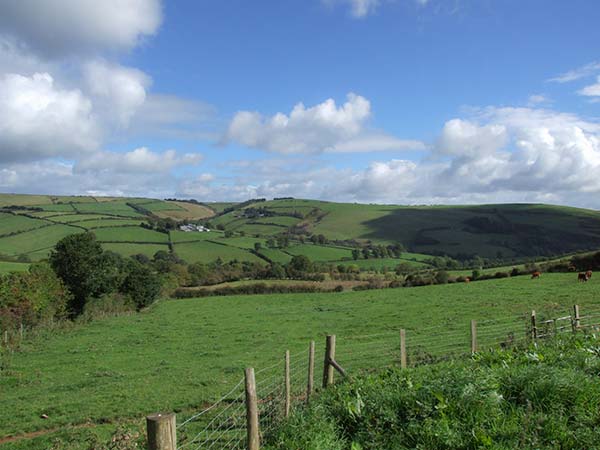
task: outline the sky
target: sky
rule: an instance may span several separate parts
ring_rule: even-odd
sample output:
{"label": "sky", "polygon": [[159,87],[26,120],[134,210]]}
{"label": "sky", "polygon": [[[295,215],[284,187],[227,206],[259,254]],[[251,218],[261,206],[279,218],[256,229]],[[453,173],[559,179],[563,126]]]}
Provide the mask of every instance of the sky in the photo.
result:
{"label": "sky", "polygon": [[589,0],[188,0],[0,0],[0,192],[193,198],[202,201],[242,201],[250,198],[287,196],[349,202],[400,204],[463,204],[517,202],[552,203],[600,209],[600,2]]}

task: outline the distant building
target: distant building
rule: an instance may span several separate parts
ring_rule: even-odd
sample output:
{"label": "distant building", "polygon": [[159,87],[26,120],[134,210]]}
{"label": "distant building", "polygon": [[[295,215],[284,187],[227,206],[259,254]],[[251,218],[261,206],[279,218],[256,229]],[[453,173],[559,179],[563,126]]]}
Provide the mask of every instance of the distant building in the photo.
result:
{"label": "distant building", "polygon": [[188,232],[209,232],[210,230],[204,226],[202,225],[188,224],[186,225],[180,225],[179,228],[181,231]]}

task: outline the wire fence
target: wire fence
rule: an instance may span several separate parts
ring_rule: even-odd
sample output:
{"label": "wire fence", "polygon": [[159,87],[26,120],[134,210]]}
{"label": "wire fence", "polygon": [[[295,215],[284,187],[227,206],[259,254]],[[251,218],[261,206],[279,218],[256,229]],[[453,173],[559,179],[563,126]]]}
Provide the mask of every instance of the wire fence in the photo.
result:
{"label": "wire fence", "polygon": [[[571,311],[544,315],[532,311],[525,314],[500,317],[481,321],[459,320],[436,326],[407,328],[364,335],[337,335],[333,342],[333,353],[328,347],[317,345],[312,353],[307,342],[306,349],[295,353],[283,352],[280,360],[255,372],[255,384],[258,430],[257,441],[262,440],[271,432],[290,414],[307,404],[316,387],[328,385],[327,371],[334,366],[338,379],[343,374],[352,375],[371,370],[380,370],[387,367],[413,367],[466,356],[491,349],[508,349],[536,342],[539,340],[566,333],[600,331],[600,306],[586,307],[585,314],[580,314],[579,307],[575,305]],[[250,444],[247,386],[243,377],[220,399],[192,415],[177,426],[177,445],[168,449],[258,449]]]}

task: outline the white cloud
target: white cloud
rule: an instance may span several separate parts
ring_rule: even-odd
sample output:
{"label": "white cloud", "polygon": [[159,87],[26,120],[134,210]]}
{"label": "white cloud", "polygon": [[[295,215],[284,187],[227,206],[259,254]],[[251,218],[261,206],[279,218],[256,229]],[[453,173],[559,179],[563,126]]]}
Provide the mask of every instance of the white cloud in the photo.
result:
{"label": "white cloud", "polygon": [[151,83],[150,78],[144,73],[138,70],[109,63],[103,60],[94,60],[85,64],[83,69],[85,82],[88,90],[95,98],[95,108],[103,110],[103,116],[109,118],[115,118],[120,126],[127,127],[132,117],[145,101],[146,97],[146,89]]}
{"label": "white cloud", "polygon": [[68,90],[55,87],[54,79],[47,73],[37,73],[30,77],[13,74],[8,74],[0,77],[0,161],[4,162],[36,159],[57,156],[70,156],[91,151],[97,148],[99,144],[100,133],[93,116],[91,102],[77,89]]}
{"label": "white cloud", "polygon": [[548,96],[541,94],[534,94],[529,96],[527,104],[530,107],[535,107],[539,105],[552,103],[552,101]]}
{"label": "white cloud", "polygon": [[585,96],[592,97],[599,97],[600,95],[600,76],[599,76],[596,83],[591,85],[589,85],[578,91],[578,94]]}
{"label": "white cloud", "polygon": [[307,109],[301,102],[293,108],[289,115],[278,113],[271,117],[266,117],[257,112],[243,111],[236,113],[229,126],[224,140],[237,142],[245,146],[285,154],[315,154],[327,151],[342,152],[392,150],[401,150],[409,148],[423,148],[422,143],[414,141],[404,141],[380,133],[376,133],[366,129],[366,124],[371,115],[370,101],[363,97],[350,92],[346,102],[338,107],[332,98]]}
{"label": "white cloud", "polygon": [[102,172],[102,171],[114,173],[154,173],[156,174],[169,172],[175,168],[181,166],[193,166],[198,164],[202,159],[201,154],[194,154],[190,153],[179,156],[175,150],[168,150],[161,153],[153,152],[145,147],[141,147],[129,152],[122,153],[105,151],[97,152],[90,156],[79,160],[73,169],[77,172]]}
{"label": "white cloud", "polygon": [[362,18],[374,12],[378,6],[381,0],[322,0],[323,3],[329,6],[332,6],[337,3],[346,4],[350,6],[351,15],[356,18]]}
{"label": "white cloud", "polygon": [[0,28],[5,33],[16,37],[44,56],[53,57],[74,54],[95,54],[100,50],[117,51],[130,49],[136,46],[144,36],[154,35],[162,20],[161,0],[43,0],[0,1]]}
{"label": "white cloud", "polygon": [[478,158],[483,155],[493,153],[506,144],[507,136],[505,125],[491,124],[484,126],[479,126],[469,121],[458,119],[454,119],[447,122],[444,126],[436,148],[442,153],[449,155],[461,157]]}
{"label": "white cloud", "polygon": [[593,62],[580,67],[566,72],[550,79],[547,81],[562,83],[570,82],[591,76],[599,71],[600,71],[600,62]]}

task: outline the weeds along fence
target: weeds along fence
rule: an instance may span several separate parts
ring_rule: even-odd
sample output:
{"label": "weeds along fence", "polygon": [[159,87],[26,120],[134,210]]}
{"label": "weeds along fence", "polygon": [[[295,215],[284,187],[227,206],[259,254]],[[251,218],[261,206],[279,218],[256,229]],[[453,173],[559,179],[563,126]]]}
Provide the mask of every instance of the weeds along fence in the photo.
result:
{"label": "weeds along fence", "polygon": [[582,310],[575,304],[570,312],[559,315],[541,315],[533,311],[527,313],[484,320],[449,321],[437,326],[419,327],[377,332],[367,335],[327,336],[318,348],[313,340],[308,342],[304,350],[293,353],[282,351],[280,360],[258,370],[248,367],[236,384],[218,400],[194,414],[186,417],[177,425],[175,414],[155,414],[147,417],[147,436],[150,450],[201,449],[240,449],[257,450],[277,425],[297,409],[307,405],[316,391],[330,387],[337,378],[349,377],[362,371],[379,370],[388,367],[412,367],[465,356],[495,348],[510,349],[564,333],[592,332],[600,331],[600,307]]}

